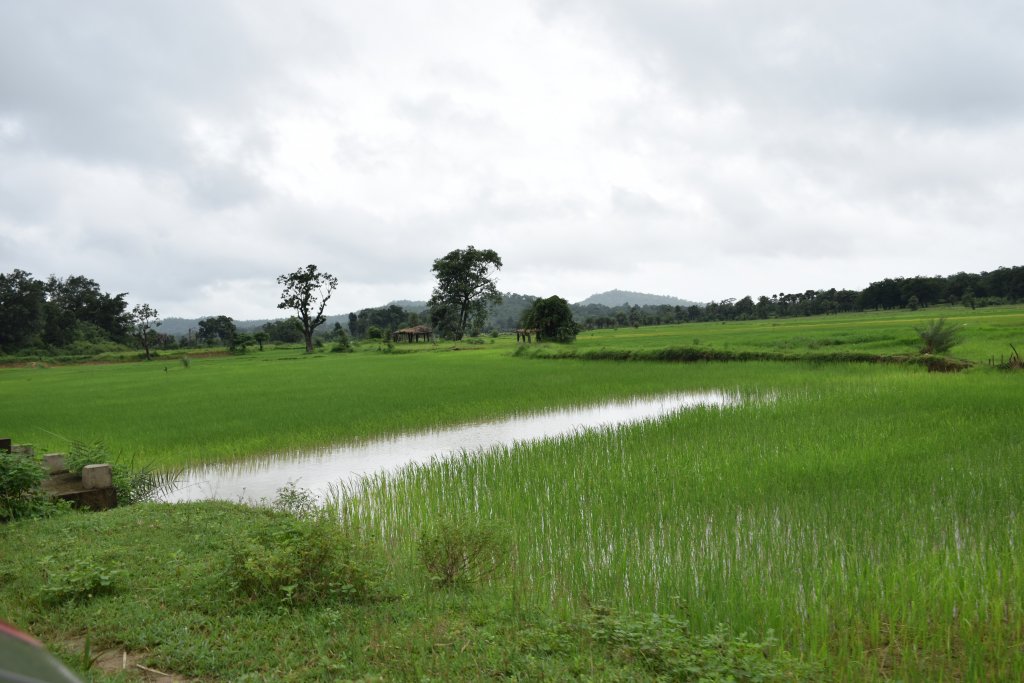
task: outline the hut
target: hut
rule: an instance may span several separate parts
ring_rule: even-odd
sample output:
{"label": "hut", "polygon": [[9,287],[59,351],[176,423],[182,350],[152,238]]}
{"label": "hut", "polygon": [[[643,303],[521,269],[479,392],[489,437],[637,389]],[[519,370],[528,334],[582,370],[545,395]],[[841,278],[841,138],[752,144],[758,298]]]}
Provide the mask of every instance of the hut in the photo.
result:
{"label": "hut", "polygon": [[419,342],[421,338],[425,341],[430,341],[432,338],[432,332],[431,328],[425,325],[419,325],[397,330],[392,335],[393,341],[397,342],[401,341],[405,341],[410,343],[415,342]]}

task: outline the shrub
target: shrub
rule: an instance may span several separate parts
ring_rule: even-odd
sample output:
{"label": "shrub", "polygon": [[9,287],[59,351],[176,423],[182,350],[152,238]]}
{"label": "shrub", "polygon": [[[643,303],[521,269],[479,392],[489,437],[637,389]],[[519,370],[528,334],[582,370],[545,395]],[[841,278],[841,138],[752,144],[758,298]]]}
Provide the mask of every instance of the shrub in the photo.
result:
{"label": "shrub", "polygon": [[939,354],[947,352],[961,341],[961,333],[962,327],[953,325],[943,318],[930,321],[925,328],[915,328],[923,343],[921,354]]}
{"label": "shrub", "polygon": [[507,534],[492,524],[448,520],[437,523],[422,530],[417,543],[418,556],[433,582],[442,587],[472,584],[499,574],[506,566],[510,553],[510,544]]}
{"label": "shrub", "polygon": [[369,547],[360,543],[333,521],[301,519],[283,514],[275,514],[249,536],[236,540],[226,554],[225,573],[229,589],[234,595],[257,603],[295,606],[336,602],[357,602],[381,597],[383,574],[381,565]]}
{"label": "shrub", "polygon": [[340,326],[337,329],[337,338],[334,347],[330,350],[333,352],[343,352],[347,353],[354,352],[348,336]]}
{"label": "shrub", "polygon": [[6,522],[14,519],[41,516],[52,513],[62,507],[53,503],[46,494],[41,492],[40,485],[46,476],[46,471],[36,459],[30,456],[2,453],[0,457],[0,522]]}

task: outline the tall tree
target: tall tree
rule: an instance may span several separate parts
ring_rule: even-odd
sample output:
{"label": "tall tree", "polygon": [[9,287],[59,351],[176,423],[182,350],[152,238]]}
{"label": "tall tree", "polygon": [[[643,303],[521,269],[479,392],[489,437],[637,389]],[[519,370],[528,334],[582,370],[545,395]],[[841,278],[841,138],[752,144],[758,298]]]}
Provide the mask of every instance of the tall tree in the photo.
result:
{"label": "tall tree", "polygon": [[150,350],[156,340],[157,333],[155,328],[161,324],[158,318],[158,312],[148,304],[144,303],[135,305],[129,314],[129,318],[133,336],[143,347],[147,360],[151,358]]}
{"label": "tall tree", "polygon": [[325,322],[326,318],[323,314],[326,304],[338,283],[338,278],[328,273],[318,271],[317,266],[310,264],[291,273],[279,276],[276,281],[284,287],[278,309],[293,309],[297,315],[305,341],[307,353],[313,353],[313,333],[316,328]]}
{"label": "tall tree", "polygon": [[31,273],[16,269],[8,274],[0,273],[0,349],[9,352],[26,347],[36,342],[44,326],[45,284],[31,277]]}
{"label": "tall tree", "polygon": [[198,323],[198,339],[207,344],[214,343],[219,343],[229,347],[234,346],[234,341],[238,334],[237,328],[232,318],[224,315],[202,319]]}
{"label": "tall tree", "polygon": [[538,329],[538,339],[563,343],[571,342],[576,338],[579,328],[573,317],[569,304],[565,299],[556,295],[548,298],[535,299],[530,309],[523,315],[523,327]]}
{"label": "tall tree", "polygon": [[51,275],[46,284],[46,321],[43,336],[45,343],[55,347],[63,347],[81,338],[96,335],[122,343],[127,341],[128,329],[126,293],[121,293],[113,296],[102,291],[98,283],[88,277],[77,275],[61,278]]}
{"label": "tall tree", "polygon": [[456,340],[461,340],[469,326],[481,327],[486,319],[488,305],[500,303],[502,299],[492,275],[503,266],[501,259],[494,250],[479,250],[471,245],[464,249],[457,249],[434,261],[432,271],[438,280],[428,304],[435,329]]}

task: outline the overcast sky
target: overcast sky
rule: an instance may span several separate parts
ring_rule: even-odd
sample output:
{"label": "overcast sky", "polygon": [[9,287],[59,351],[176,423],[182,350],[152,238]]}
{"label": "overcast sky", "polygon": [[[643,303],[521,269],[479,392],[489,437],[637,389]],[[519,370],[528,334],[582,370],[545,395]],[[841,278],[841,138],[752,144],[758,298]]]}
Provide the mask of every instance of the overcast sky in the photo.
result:
{"label": "overcast sky", "polygon": [[336,313],[431,295],[433,259],[468,245],[496,250],[503,259],[500,290],[577,300],[615,287],[702,301],[831,287],[858,289],[887,276],[973,272],[1024,263],[1024,7],[1018,0],[846,1],[591,0],[374,2],[238,0],[0,0],[0,273],[19,268],[40,276],[81,274],[171,316],[279,317],[277,276],[313,262],[342,281],[327,310]]}

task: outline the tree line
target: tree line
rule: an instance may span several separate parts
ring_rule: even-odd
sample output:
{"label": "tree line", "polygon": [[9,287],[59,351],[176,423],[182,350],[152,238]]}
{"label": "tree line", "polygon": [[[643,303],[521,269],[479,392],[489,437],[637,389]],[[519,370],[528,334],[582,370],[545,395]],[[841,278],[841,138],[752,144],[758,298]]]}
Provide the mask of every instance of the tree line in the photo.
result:
{"label": "tree line", "polygon": [[[871,283],[864,290],[830,289],[713,301],[703,305],[569,305],[559,297],[543,298],[497,291],[494,275],[503,263],[495,251],[470,247],[454,250],[433,262],[436,286],[423,310],[410,311],[395,304],[348,313],[348,334],[357,339],[382,338],[397,329],[422,324],[431,324],[437,337],[459,340],[464,336],[547,325],[557,338],[571,339],[579,327],[596,328],[819,315],[870,310],[915,309],[944,304],[978,307],[1024,301],[1024,266],[1002,267],[989,272],[890,278]],[[291,317],[266,323],[256,331],[240,332],[231,317],[222,314],[200,320],[197,329],[179,337],[160,333],[158,312],[143,302],[129,308],[127,293],[105,293],[96,281],[81,275],[38,279],[19,269],[0,274],[0,353],[38,352],[89,355],[131,346],[150,354],[150,350],[217,345],[238,349],[268,341],[288,343],[304,342],[311,351],[316,338],[339,341],[348,335],[341,324],[316,332],[326,320],[324,309],[339,280],[312,264],[277,278],[283,289],[278,308],[294,311]],[[552,322],[555,313],[561,322]]]}
{"label": "tree line", "polygon": [[888,278],[871,283],[864,290],[834,289],[775,294],[754,298],[748,295],[740,299],[726,299],[701,305],[680,306],[660,305],[610,307],[598,304],[572,307],[574,315],[586,328],[601,328],[695,322],[762,319],[782,317],[793,317],[873,310],[908,309],[914,310],[940,304],[961,305],[975,307],[1024,302],[1024,266],[1000,267],[992,272],[970,273],[961,272],[947,276],[923,276]]}

